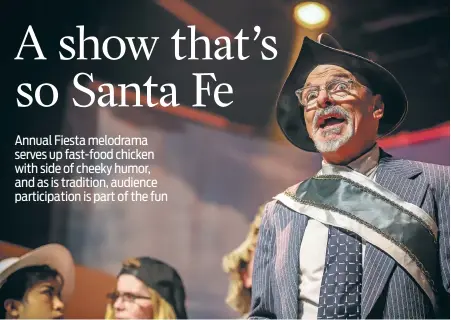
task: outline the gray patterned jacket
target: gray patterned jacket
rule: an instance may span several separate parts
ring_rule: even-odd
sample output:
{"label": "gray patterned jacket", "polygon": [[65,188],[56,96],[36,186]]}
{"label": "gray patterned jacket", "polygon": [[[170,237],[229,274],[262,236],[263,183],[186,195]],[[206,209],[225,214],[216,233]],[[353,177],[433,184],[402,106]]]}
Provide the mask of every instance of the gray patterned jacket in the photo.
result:
{"label": "gray patterned jacket", "polygon": [[[440,290],[437,294],[440,314],[434,314],[430,301],[420,288],[404,270],[388,255],[368,243],[365,255],[365,267],[363,272],[362,295],[362,318],[394,318],[398,319],[449,318],[450,258],[450,212],[449,167],[394,158],[381,151],[381,158],[376,176],[376,182],[399,196],[404,200],[420,207],[434,218],[439,228],[439,251],[431,254],[431,259],[439,259],[440,278],[434,280]],[[308,218],[273,200],[266,206],[260,230],[254,265],[251,311],[248,318],[296,319],[302,312],[299,308],[298,298],[299,276],[299,251]]]}

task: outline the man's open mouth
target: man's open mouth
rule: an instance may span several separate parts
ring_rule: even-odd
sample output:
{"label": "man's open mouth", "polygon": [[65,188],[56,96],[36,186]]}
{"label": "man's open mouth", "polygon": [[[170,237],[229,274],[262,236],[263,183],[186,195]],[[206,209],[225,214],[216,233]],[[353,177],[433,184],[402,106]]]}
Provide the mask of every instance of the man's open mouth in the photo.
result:
{"label": "man's open mouth", "polygon": [[329,115],[321,117],[320,118],[318,121],[318,127],[322,129],[334,126],[345,122],[345,118],[340,115],[336,114],[338,115],[330,114],[332,115]]}

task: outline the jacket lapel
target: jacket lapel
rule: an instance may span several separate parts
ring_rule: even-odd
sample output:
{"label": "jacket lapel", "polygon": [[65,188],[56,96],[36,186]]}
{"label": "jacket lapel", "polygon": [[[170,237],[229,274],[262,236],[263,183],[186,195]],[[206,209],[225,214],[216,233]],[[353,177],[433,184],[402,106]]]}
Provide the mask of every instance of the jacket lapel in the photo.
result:
{"label": "jacket lapel", "polygon": [[[416,178],[422,173],[422,170],[411,165],[407,161],[392,158],[391,156],[381,150],[381,159],[376,174],[376,182],[397,195],[406,201],[415,205],[421,208],[428,186],[428,184]],[[362,284],[362,318],[367,318],[386,285],[389,278],[395,266],[395,261],[388,255],[371,244],[367,243],[366,248]]]}
{"label": "jacket lapel", "polygon": [[407,202],[411,203],[419,207],[422,206],[426,192],[429,186],[424,180],[417,178],[422,174],[422,170],[412,165],[408,161],[393,158],[385,152],[381,151],[382,158],[381,158],[376,175],[376,182],[387,189],[396,194]]}

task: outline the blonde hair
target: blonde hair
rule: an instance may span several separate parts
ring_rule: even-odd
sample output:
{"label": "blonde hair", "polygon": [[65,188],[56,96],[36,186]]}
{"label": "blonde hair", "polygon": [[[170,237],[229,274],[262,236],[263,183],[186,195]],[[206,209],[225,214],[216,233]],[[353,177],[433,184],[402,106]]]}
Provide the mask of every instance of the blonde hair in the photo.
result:
{"label": "blonde hair", "polygon": [[[154,290],[150,288],[148,288],[150,295],[151,304],[152,304],[153,315],[152,319],[178,319],[173,308],[164,298],[162,298],[160,294]],[[105,319],[116,319],[113,304],[114,303],[110,301],[107,305],[106,310]]]}
{"label": "blonde hair", "polygon": [[246,238],[242,244],[223,258],[223,270],[230,275],[230,279],[228,293],[225,302],[234,310],[238,312],[243,316],[247,314],[250,310],[251,298],[251,291],[243,286],[244,284],[242,280],[240,271],[248,264],[256,247],[261,221],[264,209],[264,205],[261,205],[251,225]]}

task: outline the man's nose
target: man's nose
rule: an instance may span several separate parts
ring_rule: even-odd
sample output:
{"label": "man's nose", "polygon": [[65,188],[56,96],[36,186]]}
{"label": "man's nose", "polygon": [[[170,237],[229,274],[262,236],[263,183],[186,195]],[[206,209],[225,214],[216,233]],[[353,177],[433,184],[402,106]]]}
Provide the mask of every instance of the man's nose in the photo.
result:
{"label": "man's nose", "polygon": [[331,98],[329,96],[327,92],[323,87],[319,92],[317,100],[317,104],[319,106],[317,107],[324,108],[331,106],[332,104]]}

